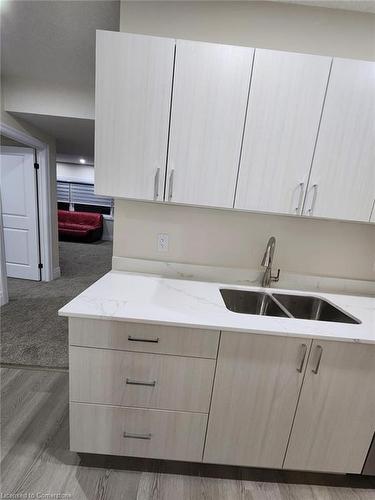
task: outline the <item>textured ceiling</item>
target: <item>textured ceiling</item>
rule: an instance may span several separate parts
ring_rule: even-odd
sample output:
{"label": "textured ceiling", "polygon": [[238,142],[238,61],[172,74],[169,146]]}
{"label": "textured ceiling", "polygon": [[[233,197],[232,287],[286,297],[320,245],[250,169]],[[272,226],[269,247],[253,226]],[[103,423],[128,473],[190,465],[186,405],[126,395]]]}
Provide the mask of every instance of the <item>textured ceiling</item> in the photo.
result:
{"label": "textured ceiling", "polygon": [[95,29],[119,30],[119,1],[61,1],[57,0],[37,1],[1,1],[1,74],[7,77],[58,82],[62,85],[66,83],[75,87],[94,84],[95,52]]}

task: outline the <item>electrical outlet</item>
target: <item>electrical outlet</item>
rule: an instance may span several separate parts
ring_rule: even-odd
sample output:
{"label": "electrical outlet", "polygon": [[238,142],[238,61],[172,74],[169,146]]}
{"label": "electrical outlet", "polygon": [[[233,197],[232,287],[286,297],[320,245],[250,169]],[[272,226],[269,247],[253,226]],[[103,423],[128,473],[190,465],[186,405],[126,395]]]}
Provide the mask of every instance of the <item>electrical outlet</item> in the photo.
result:
{"label": "electrical outlet", "polygon": [[157,248],[159,252],[168,252],[169,246],[169,238],[168,234],[164,233],[161,233],[157,235]]}

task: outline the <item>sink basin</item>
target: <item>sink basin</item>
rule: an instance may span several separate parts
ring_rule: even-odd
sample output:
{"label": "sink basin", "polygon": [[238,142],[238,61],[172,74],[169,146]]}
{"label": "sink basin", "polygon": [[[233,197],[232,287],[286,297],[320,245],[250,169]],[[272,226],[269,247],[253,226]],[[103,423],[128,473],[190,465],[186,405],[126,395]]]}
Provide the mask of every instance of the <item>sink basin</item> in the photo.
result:
{"label": "sink basin", "polygon": [[284,317],[288,317],[288,314],[275,302],[271,296],[265,293],[261,292],[231,289],[219,289],[226,307],[230,310],[237,313]]}
{"label": "sink basin", "polygon": [[282,294],[272,293],[273,297],[283,306],[289,311],[294,318],[343,323],[359,324],[361,322],[350,316],[323,299],[317,297],[297,295]]}

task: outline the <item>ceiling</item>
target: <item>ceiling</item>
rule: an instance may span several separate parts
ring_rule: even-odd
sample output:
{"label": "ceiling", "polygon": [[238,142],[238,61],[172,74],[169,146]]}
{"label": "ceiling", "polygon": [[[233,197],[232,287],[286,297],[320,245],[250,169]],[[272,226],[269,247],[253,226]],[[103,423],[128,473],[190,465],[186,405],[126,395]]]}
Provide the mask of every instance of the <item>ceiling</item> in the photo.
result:
{"label": "ceiling", "polygon": [[94,154],[94,120],[60,117],[17,112],[11,114],[35,126],[41,130],[48,132],[48,134],[56,138],[56,150],[57,154],[64,154],[86,158],[88,162],[93,162]]}
{"label": "ceiling", "polygon": [[66,83],[72,86],[94,85],[95,52],[95,29],[119,30],[119,14],[120,2],[111,0],[87,1],[72,1],[50,0],[43,1],[1,0],[1,66],[2,74],[7,77],[58,82],[62,85]]}
{"label": "ceiling", "polygon": [[[47,0],[45,1],[1,0],[1,77],[45,82],[81,89],[83,93],[93,91],[95,79],[95,29],[102,29],[115,31],[119,29],[120,9],[120,2],[111,0],[77,1]],[[93,158],[94,130],[94,121],[26,113],[13,113],[52,136],[56,137],[56,147],[58,153],[86,156]]]}

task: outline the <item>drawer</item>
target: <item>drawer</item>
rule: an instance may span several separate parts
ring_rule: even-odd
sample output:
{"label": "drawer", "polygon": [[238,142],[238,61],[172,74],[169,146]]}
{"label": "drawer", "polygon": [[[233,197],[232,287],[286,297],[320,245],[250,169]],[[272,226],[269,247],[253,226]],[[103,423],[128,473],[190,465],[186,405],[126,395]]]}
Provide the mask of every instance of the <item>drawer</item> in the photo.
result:
{"label": "drawer", "polygon": [[116,321],[98,320],[75,318],[69,318],[69,345],[106,348],[142,352],[159,353],[208,358],[216,358],[217,354],[219,335],[218,331],[210,330],[174,327],[172,326],[154,325]]}
{"label": "drawer", "polygon": [[87,453],[93,453],[154,458],[189,461],[202,461],[204,439],[207,422],[207,415],[200,413],[191,413],[116,407],[114,406],[94,405],[79,403],[70,403],[70,447],[72,451]]}
{"label": "drawer", "polygon": [[215,360],[209,359],[109,350],[70,346],[69,356],[70,374],[70,397],[71,401],[94,403],[176,410],[182,410],[208,413],[210,398],[212,389],[215,365]]}

